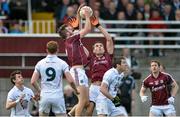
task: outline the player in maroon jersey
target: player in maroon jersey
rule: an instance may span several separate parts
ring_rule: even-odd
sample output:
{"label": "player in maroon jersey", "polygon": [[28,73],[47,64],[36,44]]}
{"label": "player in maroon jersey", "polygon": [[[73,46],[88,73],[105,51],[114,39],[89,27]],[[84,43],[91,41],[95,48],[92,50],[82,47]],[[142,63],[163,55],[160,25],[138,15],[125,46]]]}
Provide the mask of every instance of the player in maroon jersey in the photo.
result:
{"label": "player in maroon jersey", "polygon": [[[78,96],[78,100],[79,100],[75,110],[75,116],[81,116],[83,110],[86,105],[88,104],[89,100],[89,94],[88,79],[85,73],[84,66],[86,63],[87,65],[87,58],[89,53],[86,48],[85,48],[81,42],[81,38],[82,38],[88,33],[91,31],[90,14],[88,10],[89,9],[85,9],[85,27],[78,32],[74,32],[74,27],[78,26],[78,20],[76,19],[71,19],[71,21],[67,22],[70,24],[64,24],[59,28],[58,32],[62,39],[63,38],[65,41],[65,47],[66,53],[68,57],[69,63],[71,67],[70,72],[74,78],[74,80],[77,86],[77,88],[80,94]],[[79,11],[78,9],[78,13],[79,15]],[[81,5],[80,7],[82,7]]]}
{"label": "player in maroon jersey", "polygon": [[110,35],[99,23],[99,22],[98,18],[94,17],[91,20],[91,24],[100,30],[100,31],[104,36],[106,40],[106,50],[105,52],[105,47],[102,42],[96,42],[93,46],[93,53],[90,57],[90,63],[89,68],[90,66],[91,81],[91,85],[89,91],[90,101],[89,105],[87,109],[87,114],[88,116],[92,116],[93,111],[97,100],[96,100],[100,92],[100,88],[104,73],[112,67],[112,61],[114,49],[114,46],[113,41]]}
{"label": "player in maroon jersey", "polygon": [[[176,82],[172,77],[171,75],[163,72],[160,72],[160,62],[155,60],[152,60],[150,64],[151,70],[151,74],[145,79],[144,80],[140,91],[141,101],[143,102],[147,101],[148,97],[149,96],[145,96],[146,89],[149,88],[151,92],[152,96],[152,105],[150,109],[149,116],[162,116],[163,114],[167,116],[175,116],[176,114],[176,112],[173,104],[174,104],[175,97],[178,90],[178,86]],[[169,84],[172,88],[171,87],[171,92],[169,92],[168,88]]]}
{"label": "player in maroon jersey", "polygon": [[[90,66],[91,78],[91,84],[89,94],[90,98],[90,102],[87,107],[86,115],[91,116],[92,116],[94,108],[96,103],[96,99],[100,92],[99,88],[100,88],[101,83],[104,73],[112,67],[112,59],[114,50],[114,46],[113,41],[109,33],[99,24],[99,19],[94,16],[92,16],[90,20],[91,20],[91,24],[97,28],[102,32],[105,37],[106,41],[106,48],[107,52],[105,52],[105,48],[102,42],[96,42],[93,46],[93,54],[88,58],[90,61],[89,68]],[[75,107],[70,111],[69,115],[73,115]]]}

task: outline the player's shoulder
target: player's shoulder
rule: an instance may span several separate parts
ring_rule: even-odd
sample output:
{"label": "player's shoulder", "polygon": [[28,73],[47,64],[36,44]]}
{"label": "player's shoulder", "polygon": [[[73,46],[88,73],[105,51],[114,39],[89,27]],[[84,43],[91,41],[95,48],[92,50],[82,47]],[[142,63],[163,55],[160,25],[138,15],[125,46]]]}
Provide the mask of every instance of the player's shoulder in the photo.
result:
{"label": "player's shoulder", "polygon": [[105,76],[112,76],[116,74],[117,72],[118,71],[114,68],[110,68],[112,69],[107,70],[104,75]]}
{"label": "player's shoulder", "polygon": [[163,73],[163,75],[168,77],[173,78],[172,75],[168,74],[170,73],[165,72],[161,72],[162,75]]}
{"label": "player's shoulder", "polygon": [[15,95],[17,92],[17,88],[14,86],[9,90],[8,95]]}
{"label": "player's shoulder", "polygon": [[58,63],[61,64],[66,64],[68,63],[64,60],[58,57],[57,60]]}
{"label": "player's shoulder", "polygon": [[40,60],[36,63],[39,64],[43,64],[41,63],[45,62],[46,58],[44,58]]}
{"label": "player's shoulder", "polygon": [[24,86],[24,89],[27,91],[32,91],[32,89],[26,86]]}
{"label": "player's shoulder", "polygon": [[169,73],[165,72],[161,72],[161,74],[169,76],[171,76]]}
{"label": "player's shoulder", "polygon": [[8,94],[13,94],[11,93],[15,92],[15,88],[13,87],[9,90]]}
{"label": "player's shoulder", "polygon": [[142,81],[144,82],[150,80],[152,78],[152,74],[150,74]]}

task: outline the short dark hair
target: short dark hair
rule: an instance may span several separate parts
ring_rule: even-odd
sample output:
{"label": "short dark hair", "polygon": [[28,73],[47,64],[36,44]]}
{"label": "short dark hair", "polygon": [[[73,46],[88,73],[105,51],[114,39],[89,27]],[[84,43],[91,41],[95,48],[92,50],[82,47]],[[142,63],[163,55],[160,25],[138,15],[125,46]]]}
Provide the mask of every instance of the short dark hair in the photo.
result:
{"label": "short dark hair", "polygon": [[119,56],[121,57],[115,57],[113,60],[113,67],[117,67],[117,64],[121,65],[122,60],[125,60],[125,57],[123,56]]}
{"label": "short dark hair", "polygon": [[16,79],[16,74],[21,74],[23,73],[19,70],[17,70],[13,71],[10,75],[10,79],[12,84],[15,84],[14,80]]}
{"label": "short dark hair", "polygon": [[157,63],[160,68],[161,63],[157,60],[151,60],[150,64],[153,62]]}
{"label": "short dark hair", "polygon": [[59,47],[58,43],[55,41],[49,41],[46,46],[47,49],[49,53],[53,54],[56,53]]}
{"label": "short dark hair", "polygon": [[66,24],[61,25],[58,29],[57,32],[62,39],[66,39],[67,38],[66,33],[67,32],[66,27],[69,25]]}

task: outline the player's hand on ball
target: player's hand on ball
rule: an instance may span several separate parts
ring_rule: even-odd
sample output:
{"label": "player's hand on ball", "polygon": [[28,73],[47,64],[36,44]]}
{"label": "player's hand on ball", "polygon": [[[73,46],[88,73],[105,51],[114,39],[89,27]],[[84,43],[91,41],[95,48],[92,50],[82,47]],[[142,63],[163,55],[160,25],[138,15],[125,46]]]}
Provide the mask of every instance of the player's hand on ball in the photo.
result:
{"label": "player's hand on ball", "polygon": [[141,100],[143,103],[147,101],[148,97],[149,96],[141,96]]}
{"label": "player's hand on ball", "polygon": [[73,27],[73,28],[77,28],[79,25],[79,19],[75,17],[70,17],[72,18],[68,18],[67,23],[69,25]]}
{"label": "player's hand on ball", "polygon": [[174,96],[173,98],[172,96],[168,98],[168,103],[170,104],[174,104],[174,99],[175,101]]}
{"label": "player's hand on ball", "polygon": [[121,102],[119,101],[121,101],[119,97],[117,96],[113,98],[112,102],[114,103],[115,107],[117,107],[121,105]]}
{"label": "player's hand on ball", "polygon": [[94,15],[90,17],[90,21],[93,26],[97,27],[101,24],[99,24],[99,19]]}

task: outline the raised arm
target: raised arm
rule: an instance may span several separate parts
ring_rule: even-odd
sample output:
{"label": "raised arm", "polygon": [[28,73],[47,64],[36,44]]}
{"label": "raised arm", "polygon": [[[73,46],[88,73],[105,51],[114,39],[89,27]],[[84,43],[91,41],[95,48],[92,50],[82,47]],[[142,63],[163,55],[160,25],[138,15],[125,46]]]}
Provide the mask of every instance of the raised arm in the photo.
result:
{"label": "raised arm", "polygon": [[92,25],[99,29],[102,33],[104,36],[106,40],[106,47],[107,51],[109,54],[113,54],[114,50],[114,46],[112,38],[109,33],[105,30],[106,29],[101,26],[103,25],[100,25],[99,20],[96,16],[92,16],[90,19]]}
{"label": "raised arm", "polygon": [[88,9],[84,8],[85,12],[84,14],[85,16],[85,24],[84,29],[83,27],[80,31],[80,38],[82,38],[91,31],[91,25],[90,18],[90,14],[88,10],[90,9],[86,8]]}
{"label": "raised arm", "polygon": [[98,28],[103,34],[105,36],[106,42],[106,47],[107,51],[109,54],[113,54],[114,50],[114,46],[112,38],[108,32],[100,25],[99,24]]}

